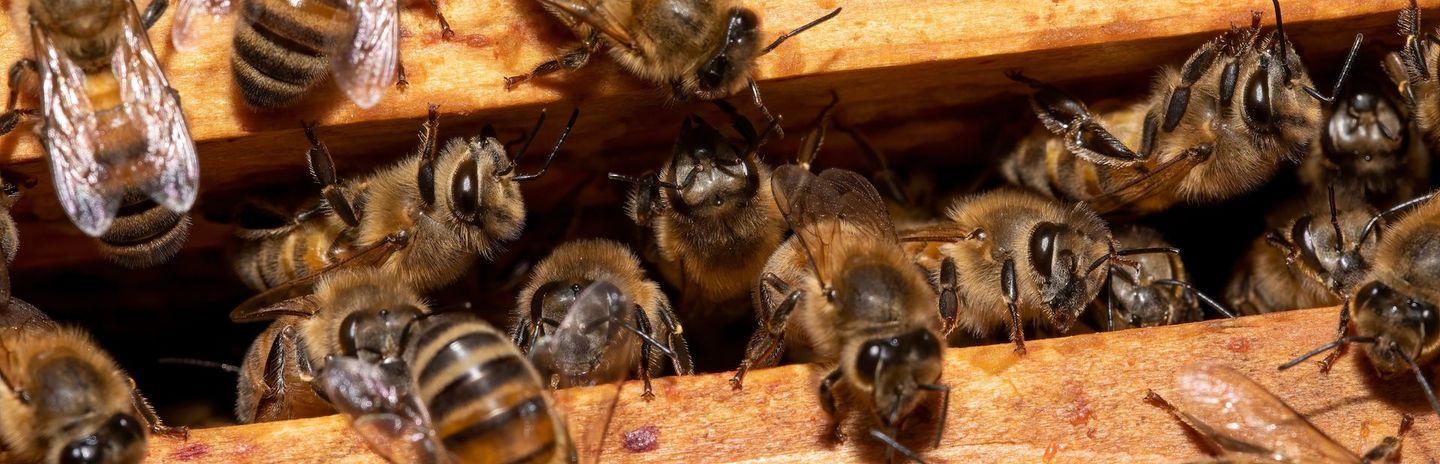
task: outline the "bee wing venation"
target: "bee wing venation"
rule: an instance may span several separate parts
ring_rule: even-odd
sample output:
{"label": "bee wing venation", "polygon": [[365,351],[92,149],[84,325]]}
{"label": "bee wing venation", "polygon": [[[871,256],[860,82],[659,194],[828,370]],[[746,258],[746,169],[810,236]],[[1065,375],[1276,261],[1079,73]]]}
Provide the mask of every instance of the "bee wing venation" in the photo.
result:
{"label": "bee wing venation", "polygon": [[318,374],[314,382],[317,387],[324,392],[336,410],[351,417],[352,426],[369,448],[394,463],[411,464],[449,462],[436,438],[429,418],[415,393],[415,389],[404,362],[380,365],[350,357],[338,357],[328,361]]}
{"label": "bee wing venation", "polygon": [[[543,370],[548,370],[554,366],[579,366],[592,365],[596,368],[619,369],[619,372],[556,372],[561,375],[574,374],[597,374],[602,376],[617,375],[624,377],[627,367],[618,361],[625,350],[611,348],[612,344],[626,336],[621,326],[625,321],[625,314],[633,307],[627,296],[611,282],[602,280],[592,284],[580,293],[555,331],[538,342],[530,357],[535,364]],[[547,378],[551,372],[543,372]]]}
{"label": "bee wing venation", "polygon": [[1139,174],[1109,192],[1084,200],[1090,206],[1099,213],[1107,213],[1137,201],[1157,191],[1167,188],[1172,188],[1182,179],[1201,161],[1199,157],[1184,154],[1164,163],[1145,173]]}
{"label": "bee wing venation", "polygon": [[177,50],[186,51],[191,50],[197,43],[200,36],[211,25],[206,22],[213,22],[229,14],[232,4],[231,0],[179,0],[173,15],[171,31],[171,41]]}
{"label": "bee wing venation", "polygon": [[198,186],[199,169],[196,151],[178,95],[170,86],[157,60],[138,14],[132,4],[123,23],[123,37],[112,60],[112,68],[120,85],[122,101],[131,124],[143,133],[148,144],[146,155],[123,169],[133,171],[138,178],[133,180],[158,203],[175,212],[187,212],[194,203]]}
{"label": "bee wing venation", "polygon": [[1191,366],[1177,374],[1177,397],[1174,403],[1187,423],[1228,454],[1255,457],[1283,456],[1285,462],[1351,463],[1361,462],[1358,457],[1316,428],[1302,416],[1263,387],[1234,369],[1215,365]]}
{"label": "bee wing venation", "polygon": [[350,99],[360,108],[369,108],[378,103],[386,89],[397,81],[399,33],[398,5],[392,0],[347,0],[343,9],[337,10],[337,15],[348,14],[352,17],[348,24],[354,25],[348,40],[331,45],[334,49],[330,55],[333,73],[337,83]]}
{"label": "bee wing venation", "polygon": [[230,313],[232,322],[250,322],[270,319],[283,313],[276,312],[271,315],[257,315],[265,308],[283,301],[311,293],[316,283],[322,278],[336,270],[357,267],[369,267],[382,265],[398,250],[405,245],[388,241],[382,241],[366,247],[345,260],[330,264],[304,276],[292,279],[254,296],[243,302]]}
{"label": "bee wing venation", "polygon": [[780,211],[813,262],[817,276],[825,282],[824,270],[829,269],[827,253],[833,243],[851,242],[851,238],[879,239],[892,243],[898,240],[884,203],[877,190],[862,175],[842,169],[827,169],[818,176],[796,165],[786,165],[779,168],[772,174],[772,190]]}
{"label": "bee wing venation", "polygon": [[62,207],[75,225],[90,236],[98,236],[107,230],[113,219],[123,194],[121,190],[110,183],[110,173],[97,159],[99,140],[94,110],[85,89],[85,72],[57,48],[45,30],[34,25],[32,20],[31,34],[41,81],[43,122],[40,131],[50,162],[53,181]]}

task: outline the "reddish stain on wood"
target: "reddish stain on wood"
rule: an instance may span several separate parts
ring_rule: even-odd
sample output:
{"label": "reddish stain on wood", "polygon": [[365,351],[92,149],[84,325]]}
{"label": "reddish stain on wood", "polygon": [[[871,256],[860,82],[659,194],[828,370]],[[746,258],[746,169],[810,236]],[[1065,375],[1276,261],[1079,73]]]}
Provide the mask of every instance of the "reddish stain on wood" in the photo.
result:
{"label": "reddish stain on wood", "polygon": [[197,443],[188,443],[174,449],[170,454],[171,459],[179,461],[188,461],[207,456],[210,452],[210,448],[209,444],[196,442]]}
{"label": "reddish stain on wood", "polygon": [[645,452],[652,451],[659,448],[659,438],[660,434],[658,426],[653,425],[648,425],[625,433],[624,438],[624,446],[626,450],[633,452]]}
{"label": "reddish stain on wood", "polygon": [[1249,337],[1237,337],[1230,340],[1226,345],[1226,349],[1232,352],[1241,354],[1250,352],[1253,348],[1251,340]]}

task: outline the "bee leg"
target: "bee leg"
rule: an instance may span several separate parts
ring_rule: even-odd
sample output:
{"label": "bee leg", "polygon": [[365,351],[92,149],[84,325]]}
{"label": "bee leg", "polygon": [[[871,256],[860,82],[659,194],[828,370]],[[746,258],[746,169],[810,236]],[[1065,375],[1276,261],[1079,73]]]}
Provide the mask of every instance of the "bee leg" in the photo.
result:
{"label": "bee leg", "polygon": [[939,392],[941,395],[941,407],[935,434],[932,446],[934,448],[938,448],[942,437],[945,424],[948,417],[948,410],[951,390],[947,385],[939,384],[921,384],[917,386],[919,389]]}
{"label": "bee leg", "polygon": [[397,69],[397,79],[395,85],[402,91],[408,88],[409,83],[403,62],[397,55],[397,59],[396,63]]}
{"label": "bee leg", "polygon": [[[295,332],[293,326],[285,326],[272,340],[271,346],[267,354],[263,372],[263,381],[265,389],[258,401],[256,417],[264,417],[276,415],[271,411],[277,402],[283,402],[286,389],[284,374],[286,367],[286,354],[290,345],[288,341],[293,338]],[[277,417],[270,417],[270,419],[288,419],[289,415],[287,411]]]}
{"label": "bee leg", "polygon": [[537,65],[530,73],[504,78],[505,90],[511,90],[521,83],[528,81],[532,79],[562,70],[573,71],[578,70],[588,63],[591,55],[597,50],[600,43],[597,29],[580,46],[565,52],[559,57]]}
{"label": "bee leg", "polygon": [[144,28],[148,30],[161,18],[168,7],[168,0],[152,0],[144,11],[141,16],[141,21]]}
{"label": "bee leg", "polygon": [[[644,388],[642,395],[642,399],[648,401],[654,398],[651,381],[652,377],[652,370],[656,367],[652,360],[652,348],[649,343],[642,342],[640,348],[641,354],[638,368],[642,378]],[[641,332],[647,334],[654,334],[648,318],[638,304],[634,306],[637,329]]]}
{"label": "bee leg", "polygon": [[958,298],[957,294],[958,284],[958,273],[956,264],[952,258],[946,257],[942,262],[940,269],[938,311],[943,323],[942,334],[947,336],[956,328],[958,317]]}
{"label": "bee leg", "polygon": [[314,135],[314,126],[306,125],[304,131],[312,147],[306,152],[311,173],[322,186],[322,195],[326,203],[336,215],[350,227],[355,227],[359,225],[359,220],[353,207],[338,182],[333,159],[327,146]]}
{"label": "bee leg", "polygon": [[[1337,329],[1337,340],[1345,338],[1348,331],[1349,315],[1350,304],[1348,295],[1343,298],[1343,303],[1340,308],[1339,323]],[[1324,358],[1320,363],[1322,373],[1328,374],[1333,364],[1346,350],[1349,344],[1342,344]]]}
{"label": "bee leg", "polygon": [[837,368],[822,379],[819,385],[818,390],[821,406],[827,414],[832,420],[831,429],[832,436],[838,440],[842,437],[842,421],[838,411],[838,403],[834,395],[834,388],[843,378],[843,371]]}
{"label": "bee leg", "polygon": [[676,355],[673,367],[678,375],[689,375],[694,373],[693,361],[688,350],[688,346],[683,337],[683,327],[667,303],[659,309],[661,319],[669,331],[669,344],[671,349]]}
{"label": "bee leg", "polygon": [[35,60],[27,58],[22,58],[14,63],[9,70],[7,83],[9,91],[6,108],[7,111],[14,109],[17,102],[20,89],[21,80],[26,72],[38,73],[38,65]]}
{"label": "bee leg", "polygon": [[[1187,110],[1191,94],[1191,88],[1213,65],[1218,54],[1217,44],[1213,42],[1206,44],[1191,56],[1181,68],[1181,82],[1172,89],[1166,108],[1162,128],[1167,133],[1171,132],[1177,127]],[[1228,94],[1221,97],[1228,99]]]}
{"label": "bee leg", "polygon": [[739,133],[752,150],[759,145],[759,136],[750,120],[740,113],[734,106],[723,100],[715,100],[712,102],[730,117],[732,127]]}
{"label": "bee leg", "polygon": [[1388,460],[1399,449],[1405,434],[1409,431],[1413,422],[1413,417],[1405,413],[1402,417],[1396,436],[1385,437],[1381,443],[1366,453],[1362,458],[1362,463],[1382,462]]}
{"label": "bee leg", "polygon": [[[754,105],[761,111],[762,115],[766,118],[768,125],[766,133],[773,131],[779,139],[784,139],[784,130],[780,126],[780,119],[773,115],[763,101],[757,83],[754,79],[749,79],[749,87]],[[763,137],[759,143],[764,143]]]}
{"label": "bee leg", "polygon": [[1048,130],[1064,138],[1067,149],[1076,156],[1097,164],[1123,166],[1143,161],[1145,156],[1133,151],[1095,120],[1084,103],[1052,85],[1014,71],[1006,73],[1010,79],[1027,85],[1035,90],[1029,100],[1033,111]]}
{"label": "bee leg", "polygon": [[1018,292],[1016,278],[1015,264],[1013,258],[1005,261],[1002,268],[1001,279],[1001,289],[1007,304],[1010,318],[1010,339],[1015,345],[1014,351],[1019,354],[1025,354],[1023,327],[1018,309]]}
{"label": "bee leg", "polygon": [[130,386],[132,406],[146,424],[151,433],[162,435],[172,438],[180,438],[184,440],[188,440],[189,431],[188,427],[173,427],[165,426],[151,404],[140,392],[133,378],[127,376],[126,379]]}
{"label": "bee leg", "polygon": [[[776,364],[783,352],[783,339],[786,321],[803,295],[803,290],[797,289],[789,293],[786,298],[776,307],[762,287],[761,292],[761,309],[766,313],[761,319],[761,326],[753,335],[747,346],[746,357],[741,363],[735,375],[730,381],[734,389],[741,389],[744,376],[751,367],[766,367]],[[762,278],[762,286],[770,285],[782,293],[789,290],[789,286],[772,273],[767,272]]]}
{"label": "bee leg", "polygon": [[439,0],[428,0],[429,5],[431,6],[440,25],[442,30],[441,37],[445,40],[450,40],[455,34],[440,8]]}

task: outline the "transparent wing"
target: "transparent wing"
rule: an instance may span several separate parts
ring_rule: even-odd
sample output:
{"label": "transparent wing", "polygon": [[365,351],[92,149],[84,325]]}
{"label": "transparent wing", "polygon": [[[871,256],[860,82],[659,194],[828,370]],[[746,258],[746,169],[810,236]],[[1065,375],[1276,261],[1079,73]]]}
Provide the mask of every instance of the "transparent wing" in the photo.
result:
{"label": "transparent wing", "polygon": [[577,296],[569,311],[553,333],[542,338],[529,355],[544,379],[559,375],[560,387],[609,383],[627,378],[629,365],[623,357],[623,343],[632,336],[622,326],[633,305],[622,291],[610,282],[601,280],[589,286]]}
{"label": "transparent wing", "polygon": [[818,176],[796,165],[785,165],[776,169],[772,175],[771,185],[777,206],[809,255],[818,277],[826,283],[825,269],[830,269],[828,261],[832,245],[856,239],[878,239],[895,244],[898,239],[884,203],[877,190],[863,176],[851,171],[839,169],[827,169]]}
{"label": "transparent wing", "polygon": [[8,303],[0,307],[0,330],[32,327],[55,328],[59,327],[51,319],[32,305],[22,300],[11,298]]}
{"label": "transparent wing", "polygon": [[1285,462],[1323,463],[1359,463],[1360,459],[1319,430],[1281,400],[1243,374],[1231,368],[1214,365],[1189,366],[1177,374],[1177,393],[1173,403],[1178,409],[1177,415],[1200,434],[1227,454],[1272,459]]}
{"label": "transparent wing", "polygon": [[337,11],[337,15],[348,15],[348,18],[336,18],[353,27],[349,40],[334,44],[330,54],[334,76],[339,86],[359,108],[370,108],[379,102],[385,90],[396,82],[399,44],[398,6],[394,0],[346,0],[345,7]]}
{"label": "transparent wing", "polygon": [[619,20],[605,8],[605,2],[601,0],[538,0],[551,10],[561,12],[570,17],[573,21],[577,21],[590,26],[604,34],[619,44],[628,47],[633,45],[634,41],[623,22]]}
{"label": "transparent wing", "polygon": [[277,303],[311,293],[315,284],[323,277],[336,270],[357,267],[372,267],[381,265],[406,244],[388,240],[383,240],[358,251],[347,259],[316,270],[308,275],[290,280],[282,284],[251,297],[232,310],[230,317],[233,322],[249,322],[269,319],[283,314],[266,309]]}
{"label": "transparent wing", "polygon": [[98,236],[107,230],[113,219],[123,194],[121,189],[111,183],[111,174],[108,168],[97,160],[99,149],[98,124],[89,98],[85,91],[85,75],[81,68],[60,51],[43,28],[35,26],[32,19],[31,35],[41,78],[42,108],[45,120],[41,128],[41,137],[49,156],[53,181],[62,207],[75,225],[90,236]]}
{"label": "transparent wing", "polygon": [[198,39],[212,24],[230,13],[232,4],[231,0],[179,0],[174,11],[171,34],[172,43],[177,50],[186,51],[191,50],[198,41]]}
{"label": "transparent wing", "polygon": [[437,439],[429,418],[415,393],[406,363],[397,360],[379,364],[367,362],[351,357],[339,357],[328,360],[317,374],[314,384],[336,410],[349,416],[356,431],[372,450],[394,463],[432,463],[449,461]]}
{"label": "transparent wing", "polygon": [[132,125],[143,133],[149,147],[146,155],[124,167],[131,184],[146,192],[158,203],[172,211],[182,213],[188,211],[195,201],[199,179],[197,155],[177,93],[170,86],[156,58],[138,13],[131,5],[124,22],[122,39],[112,60],[112,67],[119,82],[125,111]]}
{"label": "transparent wing", "polygon": [[[1116,187],[1102,195],[1082,200],[1101,214],[1118,210],[1147,196],[1154,192],[1173,187],[1191,171],[1202,160],[1199,156],[1179,156],[1156,167],[1152,170],[1135,174]],[[1133,168],[1118,168],[1128,171]]]}

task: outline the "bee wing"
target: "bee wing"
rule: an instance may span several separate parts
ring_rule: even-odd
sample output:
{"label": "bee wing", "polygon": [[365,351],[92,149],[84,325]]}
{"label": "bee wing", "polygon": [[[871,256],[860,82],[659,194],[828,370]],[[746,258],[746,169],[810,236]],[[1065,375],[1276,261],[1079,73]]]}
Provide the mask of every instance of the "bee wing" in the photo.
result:
{"label": "bee wing", "polygon": [[1201,161],[1200,157],[1187,155],[1179,156],[1156,167],[1151,171],[1137,174],[1129,180],[1112,190],[1101,195],[1083,200],[1099,213],[1106,213],[1114,211],[1143,198],[1156,191],[1172,187],[1193,169]]}
{"label": "bee wing", "polygon": [[172,43],[177,50],[186,51],[191,50],[207,27],[206,21],[212,22],[229,14],[232,4],[231,0],[179,0],[173,15],[171,35]]}
{"label": "bee wing", "polygon": [[387,240],[379,242],[357,252],[347,259],[316,270],[310,274],[288,281],[254,296],[243,302],[230,313],[230,317],[233,322],[250,322],[269,319],[288,313],[265,309],[278,303],[311,293],[316,283],[323,277],[336,270],[354,267],[372,267],[381,265],[405,244]]}
{"label": "bee wing", "polygon": [[138,12],[131,4],[123,24],[123,37],[112,60],[112,67],[119,82],[124,109],[132,125],[143,133],[148,144],[146,155],[137,160],[126,160],[129,164],[122,167],[129,182],[149,194],[153,200],[174,212],[183,213],[189,210],[195,200],[199,177],[196,151],[178,95],[169,85],[156,58]]}
{"label": "bee wing", "polygon": [[396,413],[377,413],[357,417],[352,420],[352,426],[370,448],[389,462],[400,464],[425,464],[447,462],[443,448],[439,445],[432,429]]}
{"label": "bee wing", "polygon": [[337,357],[327,361],[317,374],[313,383],[336,410],[351,417],[353,428],[372,450],[386,458],[389,462],[405,464],[448,462],[435,435],[429,418],[415,393],[405,362],[398,362],[379,364],[363,361],[352,357]]}
{"label": "bee wing", "polygon": [[[247,306],[243,304],[231,312],[230,317],[233,322],[253,322],[273,319],[289,315],[293,316],[310,317],[319,311],[319,306],[312,295],[303,295],[262,306]],[[247,299],[246,303],[252,301]]]}
{"label": "bee wing", "polygon": [[1269,458],[1277,461],[1317,463],[1358,463],[1359,458],[1316,428],[1303,417],[1263,387],[1236,370],[1218,365],[1189,366],[1177,374],[1176,414],[1189,426],[1226,455]]}
{"label": "bee wing", "polygon": [[633,45],[634,40],[623,23],[606,9],[603,1],[591,0],[540,0],[546,7],[566,14],[575,21],[582,22],[594,28],[616,42],[624,46],[629,47]]}
{"label": "bee wing", "polygon": [[855,238],[879,239],[894,243],[898,240],[884,203],[877,190],[862,176],[852,171],[837,169],[827,169],[818,176],[797,165],[785,165],[776,169],[772,175],[771,187],[778,207],[809,256],[817,276],[823,282],[827,281],[822,271],[828,268],[828,249],[833,244]]}
{"label": "bee wing", "polygon": [[[555,331],[539,341],[530,356],[533,363],[542,370],[543,378],[552,375],[583,377],[584,383],[601,383],[623,379],[627,373],[630,366],[621,357],[626,351],[612,346],[616,341],[625,337],[621,324],[626,323],[625,314],[633,307],[627,296],[611,282],[602,280],[592,284],[580,293]],[[554,369],[558,366],[582,366],[582,369]],[[554,372],[560,370],[571,372]]]}
{"label": "bee wing", "polygon": [[339,86],[354,103],[362,109],[372,107],[379,102],[385,90],[396,82],[398,63],[399,35],[398,4],[393,0],[346,0],[343,8],[337,10],[337,15],[348,15],[349,18],[335,18],[353,27],[349,39],[332,45],[333,50],[330,54],[333,74]]}
{"label": "bee wing", "polygon": [[952,222],[947,221],[941,223],[921,225],[900,230],[898,234],[901,242],[954,242],[968,239],[974,231],[970,229],[966,229]]}
{"label": "bee wing", "polygon": [[88,235],[97,236],[108,229],[123,194],[120,189],[110,183],[110,171],[95,158],[99,151],[97,121],[85,87],[86,80],[83,70],[58,49],[44,28],[36,26],[32,18],[31,35],[41,78],[43,122],[40,131],[50,161],[53,181],[62,207],[74,223]]}
{"label": "bee wing", "polygon": [[9,329],[15,329],[27,327],[57,327],[55,323],[35,307],[22,300],[11,298],[0,310],[0,330]]}

